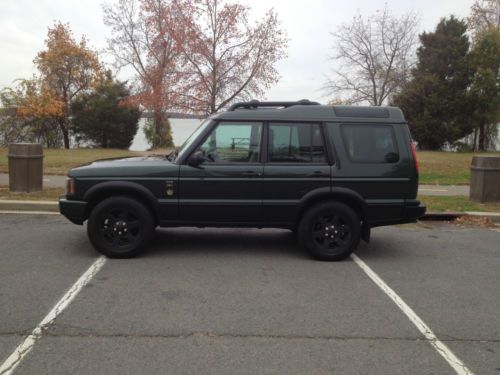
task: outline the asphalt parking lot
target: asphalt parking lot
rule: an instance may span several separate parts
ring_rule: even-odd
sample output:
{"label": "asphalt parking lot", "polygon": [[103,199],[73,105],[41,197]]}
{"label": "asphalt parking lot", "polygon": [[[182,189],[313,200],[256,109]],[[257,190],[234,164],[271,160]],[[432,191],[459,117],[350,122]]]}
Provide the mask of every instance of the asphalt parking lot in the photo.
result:
{"label": "asphalt parking lot", "polygon": [[[435,342],[426,337],[381,287],[353,259],[335,264],[310,260],[298,246],[291,232],[280,230],[234,229],[170,229],[158,231],[154,245],[141,257],[129,260],[105,260],[97,255],[87,241],[85,228],[73,225],[60,216],[2,214],[0,220],[0,368],[9,373],[6,363],[15,351],[52,311],[54,317],[36,336],[31,347],[15,360],[14,374],[275,374],[452,374],[458,372],[435,347]],[[427,224],[374,229],[370,246],[362,244],[356,253],[359,259],[393,290],[463,365],[461,373],[500,374],[500,232],[495,230]],[[82,289],[73,289],[63,304],[56,306],[77,281]]]}

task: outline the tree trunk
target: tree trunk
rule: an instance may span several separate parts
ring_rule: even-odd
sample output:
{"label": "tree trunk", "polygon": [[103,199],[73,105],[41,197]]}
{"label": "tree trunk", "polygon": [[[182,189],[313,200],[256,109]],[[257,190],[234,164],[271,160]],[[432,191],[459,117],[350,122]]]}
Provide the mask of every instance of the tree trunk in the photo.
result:
{"label": "tree trunk", "polygon": [[154,119],[155,137],[154,135],[153,140],[152,149],[160,147],[162,135],[162,131],[163,115],[161,109],[155,107],[153,117],[154,115]]}
{"label": "tree trunk", "polygon": [[473,152],[477,151],[477,142],[478,128],[476,127],[475,126],[474,131],[473,141],[472,150]]}
{"label": "tree trunk", "polygon": [[482,123],[479,127],[479,148],[478,146],[479,151],[486,151],[486,124]]}
{"label": "tree trunk", "polygon": [[107,148],[107,137],[105,132],[103,132],[101,142],[101,147],[103,148]]}
{"label": "tree trunk", "polygon": [[64,147],[65,149],[69,149],[70,148],[69,131],[67,122],[65,118],[62,118],[58,120],[58,124],[63,136]]}

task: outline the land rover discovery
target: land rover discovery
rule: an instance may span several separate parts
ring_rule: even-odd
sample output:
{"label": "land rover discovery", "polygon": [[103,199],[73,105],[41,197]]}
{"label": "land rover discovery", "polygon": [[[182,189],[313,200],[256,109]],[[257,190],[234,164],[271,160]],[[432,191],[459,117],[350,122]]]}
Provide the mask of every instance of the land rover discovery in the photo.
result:
{"label": "land rover discovery", "polygon": [[425,207],[416,199],[418,184],[418,164],[408,126],[400,109],[393,107],[329,106],[304,100],[296,102],[265,102],[253,101],[234,104],[225,112],[215,114],[206,119],[181,147],[169,155],[100,160],[69,170],[67,194],[59,199],[60,212],[73,223],[82,224],[86,221],[89,239],[97,250],[108,257],[125,258],[137,255],[150,240],[156,227],[192,226],[197,227],[257,227],[288,228],[295,232],[301,245],[316,259],[335,261],[348,257],[362,239],[368,241],[372,227],[413,222],[425,213]]}

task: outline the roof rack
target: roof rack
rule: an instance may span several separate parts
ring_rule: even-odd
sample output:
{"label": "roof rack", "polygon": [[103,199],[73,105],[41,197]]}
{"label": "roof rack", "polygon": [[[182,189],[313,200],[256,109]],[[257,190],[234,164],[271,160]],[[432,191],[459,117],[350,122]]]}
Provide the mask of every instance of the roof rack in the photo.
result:
{"label": "roof rack", "polygon": [[320,103],[311,101],[306,99],[304,99],[297,101],[266,101],[262,102],[257,100],[253,100],[246,102],[239,102],[234,104],[229,107],[228,111],[234,111],[239,108],[250,109],[256,109],[260,107],[282,107],[286,108],[297,105],[320,105]]}

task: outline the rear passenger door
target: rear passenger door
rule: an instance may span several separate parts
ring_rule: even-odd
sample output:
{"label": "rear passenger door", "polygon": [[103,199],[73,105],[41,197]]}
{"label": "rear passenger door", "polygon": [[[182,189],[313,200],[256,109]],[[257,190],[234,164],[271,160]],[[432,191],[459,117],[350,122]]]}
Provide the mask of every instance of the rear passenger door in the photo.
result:
{"label": "rear passenger door", "polygon": [[264,171],[263,217],[267,223],[289,223],[294,220],[299,201],[309,192],[317,188],[330,188],[330,171],[322,126],[318,123],[270,122],[267,126],[267,156]]}
{"label": "rear passenger door", "polygon": [[373,124],[347,123],[342,124],[328,123],[326,127],[329,136],[340,159],[332,173],[333,188],[339,187],[351,189],[356,191],[368,202],[370,218],[373,221],[390,221],[401,217],[405,198],[409,198],[413,191],[410,179],[410,156],[408,152],[409,146],[405,144],[404,127],[400,124],[391,124],[377,123]]}

